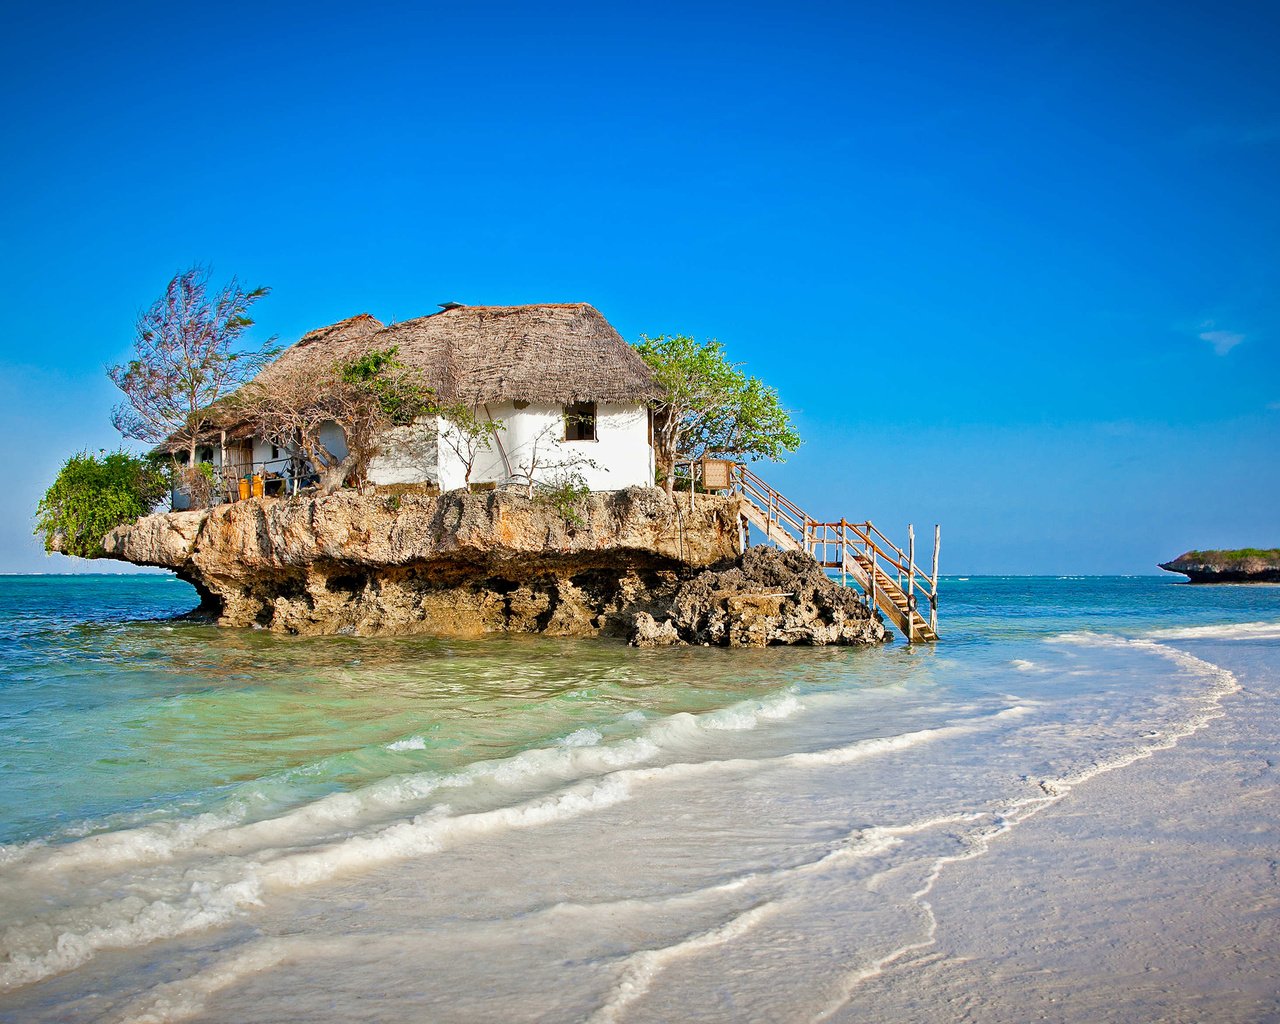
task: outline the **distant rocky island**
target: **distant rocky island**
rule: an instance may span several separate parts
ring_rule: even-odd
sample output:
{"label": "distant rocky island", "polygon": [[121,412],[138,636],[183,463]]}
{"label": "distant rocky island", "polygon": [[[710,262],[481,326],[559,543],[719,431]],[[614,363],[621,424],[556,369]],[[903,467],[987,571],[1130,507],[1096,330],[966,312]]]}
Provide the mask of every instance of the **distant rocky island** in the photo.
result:
{"label": "distant rocky island", "polygon": [[1158,564],[1162,569],[1188,576],[1191,583],[1198,584],[1225,583],[1280,583],[1280,549],[1248,549],[1190,551],[1169,562]]}

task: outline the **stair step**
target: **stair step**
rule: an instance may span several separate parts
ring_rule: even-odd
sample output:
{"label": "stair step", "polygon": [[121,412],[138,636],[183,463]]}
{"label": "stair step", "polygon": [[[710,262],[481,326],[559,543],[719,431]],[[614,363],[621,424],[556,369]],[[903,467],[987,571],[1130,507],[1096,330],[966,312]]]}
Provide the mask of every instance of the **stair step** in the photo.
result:
{"label": "stair step", "polygon": [[[825,559],[819,562],[826,567],[853,572],[855,582],[870,596],[874,593],[874,602],[901,632],[914,639],[937,640],[936,633],[920,613],[911,607],[911,601],[897,578],[891,575],[876,562],[875,557],[843,546],[840,541],[828,541],[837,545],[840,555],[838,560]],[[811,521],[798,509],[775,491],[767,489],[767,501],[759,489],[753,494],[743,493],[743,516],[773,543],[784,550],[808,551],[808,544],[797,538],[798,528],[787,516],[805,520],[806,542]],[[789,513],[779,518],[770,514],[775,504],[782,510],[789,509]],[[768,504],[771,511],[767,512],[756,501]],[[830,555],[827,548],[822,554]]]}

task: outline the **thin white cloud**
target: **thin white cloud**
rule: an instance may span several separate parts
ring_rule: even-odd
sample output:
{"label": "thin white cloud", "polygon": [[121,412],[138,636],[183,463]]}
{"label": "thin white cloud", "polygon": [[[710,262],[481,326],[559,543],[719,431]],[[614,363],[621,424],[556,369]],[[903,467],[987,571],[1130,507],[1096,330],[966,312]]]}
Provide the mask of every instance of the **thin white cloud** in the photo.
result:
{"label": "thin white cloud", "polygon": [[1269,402],[1266,408],[1271,411],[1280,411],[1280,401]]}
{"label": "thin white cloud", "polygon": [[1211,344],[1216,355],[1224,356],[1245,340],[1245,335],[1241,333],[1221,330],[1208,330],[1199,334],[1200,339]]}

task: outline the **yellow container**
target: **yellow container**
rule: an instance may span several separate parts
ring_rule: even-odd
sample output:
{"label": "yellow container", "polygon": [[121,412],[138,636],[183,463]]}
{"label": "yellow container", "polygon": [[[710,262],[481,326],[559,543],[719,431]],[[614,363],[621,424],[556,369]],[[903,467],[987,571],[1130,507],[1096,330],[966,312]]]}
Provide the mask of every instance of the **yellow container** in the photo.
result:
{"label": "yellow container", "polygon": [[260,474],[254,474],[252,481],[252,493],[255,498],[259,498],[264,497],[265,488],[264,483],[264,477]]}
{"label": "yellow container", "polygon": [[248,480],[243,478],[239,480],[239,496],[240,500],[247,500],[250,495],[250,485]]}

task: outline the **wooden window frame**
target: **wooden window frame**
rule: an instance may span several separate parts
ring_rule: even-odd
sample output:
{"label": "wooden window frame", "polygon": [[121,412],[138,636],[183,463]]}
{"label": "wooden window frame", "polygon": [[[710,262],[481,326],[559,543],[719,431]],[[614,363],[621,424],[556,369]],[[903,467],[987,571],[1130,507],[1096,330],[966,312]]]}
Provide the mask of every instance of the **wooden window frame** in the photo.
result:
{"label": "wooden window frame", "polygon": [[[578,402],[564,405],[564,442],[591,441],[598,441],[598,403],[592,402]],[[589,436],[585,436],[585,428],[589,422]]]}

